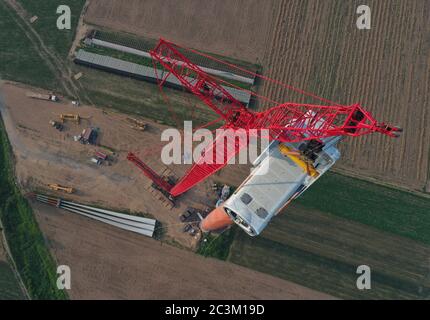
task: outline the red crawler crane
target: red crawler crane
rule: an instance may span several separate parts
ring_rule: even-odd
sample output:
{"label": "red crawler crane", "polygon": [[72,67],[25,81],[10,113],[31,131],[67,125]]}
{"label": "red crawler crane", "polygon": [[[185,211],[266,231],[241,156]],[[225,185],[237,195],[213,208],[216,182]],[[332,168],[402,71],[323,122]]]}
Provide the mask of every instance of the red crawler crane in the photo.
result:
{"label": "red crawler crane", "polygon": [[[150,52],[153,59],[156,73],[162,73],[155,66],[156,61],[168,72],[163,72],[163,76],[159,78],[159,87],[163,86],[168,77],[175,76],[184,87],[199,98],[218,115],[224,123],[222,128],[237,130],[242,128],[248,133],[252,130],[267,129],[269,133],[269,138],[285,142],[296,142],[306,140],[318,140],[322,138],[334,136],[351,136],[355,137],[376,132],[397,138],[402,129],[378,122],[358,104],[346,106],[336,104],[328,105],[320,105],[289,103],[285,103],[261,112],[254,112],[248,109],[228,92],[219,82],[224,82],[209,75],[185,56],[179,46],[165,40],[161,39],[156,48]],[[196,162],[186,174],[174,186],[169,184],[157,175],[133,154],[129,154],[128,159],[140,167],[144,173],[161,188],[173,196],[178,196],[225,166],[230,158],[234,157],[248,143],[237,143],[233,146],[227,147],[222,156],[225,162],[211,164],[200,161]],[[217,149],[214,144],[204,151],[212,152],[215,158]],[[299,90],[303,93],[327,102],[329,101]]]}

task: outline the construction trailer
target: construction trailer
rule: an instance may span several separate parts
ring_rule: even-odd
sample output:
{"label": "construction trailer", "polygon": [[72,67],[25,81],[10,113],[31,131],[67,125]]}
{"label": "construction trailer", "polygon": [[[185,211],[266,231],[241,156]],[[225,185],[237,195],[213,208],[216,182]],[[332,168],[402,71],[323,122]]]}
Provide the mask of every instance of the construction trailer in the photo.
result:
{"label": "construction trailer", "polygon": [[26,96],[33,99],[43,100],[47,101],[58,102],[59,100],[58,96],[50,94],[43,94],[37,93],[30,92],[26,93]]}
{"label": "construction trailer", "polygon": [[95,145],[97,141],[98,133],[94,128],[88,128],[84,129],[81,135],[80,141],[85,144],[88,144]]}

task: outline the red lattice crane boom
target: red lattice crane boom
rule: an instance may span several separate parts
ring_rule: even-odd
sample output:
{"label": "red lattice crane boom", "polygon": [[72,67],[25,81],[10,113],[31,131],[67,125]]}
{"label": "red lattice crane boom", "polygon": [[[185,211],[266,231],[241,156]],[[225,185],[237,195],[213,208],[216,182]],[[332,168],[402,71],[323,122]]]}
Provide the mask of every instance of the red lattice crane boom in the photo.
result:
{"label": "red lattice crane boom", "polygon": [[[294,142],[324,138],[334,136],[358,136],[378,132],[396,138],[401,129],[378,122],[365,110],[358,104],[348,106],[336,105],[320,105],[289,103],[284,103],[261,112],[254,112],[246,108],[242,103],[238,101],[220,84],[220,80],[210,76],[183,54],[180,47],[161,38],[156,48],[150,52],[154,62],[154,66],[157,74],[156,62],[160,63],[165,71],[159,81],[160,88],[169,76],[175,76],[185,88],[202,100],[209,107],[223,119],[224,123],[223,128],[237,130],[245,130],[249,135],[251,130],[267,129],[269,133],[269,138],[285,142]],[[211,164],[201,160],[196,162],[180,181],[174,186],[166,190],[173,196],[178,196],[226,165],[229,159],[236,155],[243,147],[247,146],[247,142],[235,142],[234,146],[227,146],[222,156],[225,162]],[[204,151],[211,152],[216,155],[215,143]],[[161,184],[161,188],[167,188]]]}

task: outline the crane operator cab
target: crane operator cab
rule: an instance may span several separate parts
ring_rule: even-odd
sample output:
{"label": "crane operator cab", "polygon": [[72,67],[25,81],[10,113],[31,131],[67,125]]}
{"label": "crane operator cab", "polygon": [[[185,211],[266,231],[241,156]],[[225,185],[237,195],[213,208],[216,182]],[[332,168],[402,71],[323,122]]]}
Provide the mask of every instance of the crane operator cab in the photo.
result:
{"label": "crane operator cab", "polygon": [[261,233],[271,219],[275,216],[293,200],[297,198],[311,185],[333,166],[340,156],[337,144],[342,137],[337,136],[316,140],[309,140],[296,143],[288,143],[276,141],[271,142],[267,149],[253,162],[254,168],[251,173],[229,199],[213,211],[201,222],[202,231],[209,231],[219,229],[234,222],[250,235],[255,236]]}

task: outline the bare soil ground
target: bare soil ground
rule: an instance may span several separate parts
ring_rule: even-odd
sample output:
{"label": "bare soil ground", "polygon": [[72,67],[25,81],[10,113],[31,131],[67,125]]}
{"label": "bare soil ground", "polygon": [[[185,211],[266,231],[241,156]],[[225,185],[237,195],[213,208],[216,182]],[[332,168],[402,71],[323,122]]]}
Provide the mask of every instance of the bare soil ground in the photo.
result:
{"label": "bare soil ground", "polygon": [[220,0],[216,1],[204,0],[184,0],[179,3],[173,0],[166,0],[162,2],[155,0],[92,0],[84,20],[88,23],[128,32],[156,39],[161,37],[172,40],[189,47],[244,60],[255,63],[263,58],[272,21],[272,17],[277,7],[277,1],[269,0],[262,1],[256,0]]}
{"label": "bare soil ground", "polygon": [[[169,210],[148,191],[150,181],[132,164],[125,159],[129,150],[139,155],[155,169],[161,171],[165,169],[160,160],[160,132],[165,127],[147,120],[149,130],[142,132],[132,129],[125,115],[113,113],[90,107],[74,107],[67,101],[56,103],[26,98],[26,93],[35,89],[5,84],[3,88],[6,107],[1,111],[16,158],[16,169],[18,181],[26,191],[37,190],[46,191],[48,183],[57,183],[75,188],[77,193],[66,197],[79,202],[95,204],[104,207],[150,214],[161,222],[168,241],[173,240],[184,246],[193,248],[198,240],[182,232],[183,225],[178,218],[188,206],[204,209],[208,205],[213,205],[216,199],[215,193],[210,190],[210,180],[203,184],[182,198],[177,207]],[[72,137],[81,133],[83,129],[90,126],[100,128],[99,144],[116,151],[111,156],[113,161],[111,166],[106,165],[98,166],[89,161],[97,149],[109,153],[105,148],[79,144]],[[78,113],[83,117],[88,117],[79,125],[66,121],[64,132],[59,132],[48,123],[50,119],[58,120],[61,113]],[[184,173],[185,167],[178,167],[174,170],[179,177]],[[60,192],[58,196],[67,196]]]}
{"label": "bare soil ground", "polygon": [[316,292],[296,284],[226,262],[200,256],[188,251],[179,249],[163,243],[102,224],[41,204],[33,204],[36,215],[49,244],[59,263],[69,265],[72,273],[72,288],[69,294],[72,299],[305,299],[331,299],[328,295]]}

